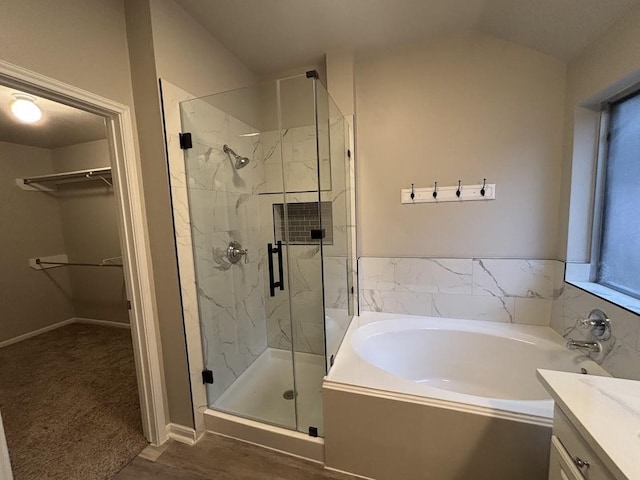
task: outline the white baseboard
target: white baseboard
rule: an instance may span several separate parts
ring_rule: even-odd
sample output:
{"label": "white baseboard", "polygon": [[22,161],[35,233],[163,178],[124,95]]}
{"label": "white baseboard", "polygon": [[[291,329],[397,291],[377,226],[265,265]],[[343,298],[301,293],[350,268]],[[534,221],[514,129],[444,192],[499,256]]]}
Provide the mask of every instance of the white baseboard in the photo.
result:
{"label": "white baseboard", "polygon": [[193,445],[197,442],[198,438],[195,429],[172,423],[169,423],[166,427],[166,432],[168,437],[179,442],[189,445]]}
{"label": "white baseboard", "polygon": [[327,467],[325,464],[324,469],[332,472],[336,472],[342,474],[346,476],[352,476],[352,477],[361,479],[366,480],[376,480],[371,477],[368,477],[349,472],[341,470],[336,468],[331,467]]}
{"label": "white baseboard", "polygon": [[210,409],[206,409],[205,414],[205,420],[206,430],[216,434],[236,439],[245,442],[317,463],[324,464],[324,440],[319,437],[311,437],[303,433],[262,423]]}
{"label": "white baseboard", "polygon": [[132,326],[128,323],[116,322],[112,321],[95,319],[79,317],[73,317],[71,323],[75,323],[88,324],[102,326],[117,328],[123,328],[130,329]]}
{"label": "white baseboard", "polygon": [[56,329],[70,324],[74,322],[74,318],[70,318],[39,329],[0,342],[0,348],[23,341],[28,339],[48,332]]}
{"label": "white baseboard", "polygon": [[2,348],[28,339],[37,336],[73,323],[77,323],[88,324],[118,328],[125,328],[129,329],[131,328],[130,324],[110,321],[77,317],[74,317],[67,319],[39,329],[0,342],[0,348]]}

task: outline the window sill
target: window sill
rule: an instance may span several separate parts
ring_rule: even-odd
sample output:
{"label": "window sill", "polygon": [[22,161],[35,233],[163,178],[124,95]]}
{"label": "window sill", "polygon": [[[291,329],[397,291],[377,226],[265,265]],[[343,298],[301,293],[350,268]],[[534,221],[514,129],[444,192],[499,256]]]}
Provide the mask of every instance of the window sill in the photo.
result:
{"label": "window sill", "polygon": [[640,315],[640,300],[602,285],[597,283],[584,281],[577,281],[565,279],[566,283],[570,284],[574,286],[622,308],[630,311],[633,313]]}

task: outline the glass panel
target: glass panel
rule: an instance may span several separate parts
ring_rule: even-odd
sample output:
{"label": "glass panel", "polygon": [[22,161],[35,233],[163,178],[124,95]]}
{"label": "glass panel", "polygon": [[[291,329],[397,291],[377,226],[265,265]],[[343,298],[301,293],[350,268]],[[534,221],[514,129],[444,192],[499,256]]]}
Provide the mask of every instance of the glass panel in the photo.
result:
{"label": "glass panel", "polygon": [[[317,161],[315,153],[316,146],[312,84],[312,79],[307,79],[304,75],[280,81],[280,101],[279,105],[282,123],[282,130],[278,129],[277,119],[273,117],[269,118],[268,130],[263,133],[266,143],[271,144],[274,148],[265,159],[265,183],[261,193],[283,193],[283,177],[286,184],[286,192],[290,193],[305,192],[317,192],[318,188]],[[329,171],[331,167],[327,157],[320,164],[322,189],[329,191],[331,178]],[[281,136],[282,149],[275,140]]]}
{"label": "glass panel", "polygon": [[620,291],[640,298],[640,248],[640,214],[637,207],[636,195],[640,181],[640,93],[613,105],[611,109],[604,201],[603,223],[598,281]]}
{"label": "glass panel", "polygon": [[351,292],[353,274],[352,238],[353,234],[351,172],[347,154],[349,132],[347,123],[319,81],[302,76],[192,100],[181,103],[183,131],[192,133],[193,148],[185,151],[189,205],[201,327],[206,367],[212,370],[215,382],[207,387],[210,408],[305,432],[314,427],[322,436],[321,382],[328,368],[326,352],[335,355],[354,311]]}
{"label": "glass panel", "polygon": [[327,235],[323,242],[323,263],[324,291],[327,370],[331,365],[331,357],[336,355],[353,315],[353,295],[350,294],[354,269],[352,262],[352,236],[354,227],[351,215],[350,165],[347,153],[348,148],[348,124],[335,103],[320,83],[318,83],[318,103],[323,106],[319,108],[319,136],[322,151],[327,151],[330,162],[331,189],[320,191],[321,204],[331,204],[331,218],[325,216],[326,209],[322,209],[322,221],[324,229],[333,231],[331,237]]}
{"label": "glass panel", "polygon": [[[214,383],[207,386],[209,406],[215,409],[292,429],[296,427],[292,354],[290,348],[292,333],[287,291],[276,288],[271,298],[269,257],[272,261],[274,280],[278,280],[278,254],[269,255],[267,243],[274,244],[273,203],[284,204],[284,194],[263,195],[268,162],[281,161],[280,155],[272,155],[280,143],[279,135],[266,135],[273,130],[278,131],[276,120],[277,86],[273,84],[236,90],[181,103],[183,131],[192,133],[193,148],[185,151],[188,192],[201,328],[206,367],[213,371]],[[283,257],[283,267],[286,276],[287,263]]]}
{"label": "glass panel", "polygon": [[[280,129],[283,147],[281,151],[285,197],[284,213],[283,217],[290,289],[289,293],[293,335],[294,372],[297,395],[297,427],[300,432],[308,432],[310,427],[315,427],[322,436],[322,412],[321,385],[325,372],[325,348],[321,242],[312,231],[320,229],[322,207],[319,201],[319,187],[318,168],[329,173],[330,167],[326,148],[318,161],[318,146],[316,130],[314,100],[314,80],[303,75],[279,81],[280,103]],[[330,189],[330,178],[324,185]]]}

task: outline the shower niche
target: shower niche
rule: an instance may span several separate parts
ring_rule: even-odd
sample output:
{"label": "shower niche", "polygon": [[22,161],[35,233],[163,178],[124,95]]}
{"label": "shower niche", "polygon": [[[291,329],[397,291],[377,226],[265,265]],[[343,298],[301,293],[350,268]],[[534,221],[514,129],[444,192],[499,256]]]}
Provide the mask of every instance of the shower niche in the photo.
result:
{"label": "shower niche", "polygon": [[[180,102],[182,131],[191,133],[192,147],[184,151],[200,324],[205,367],[213,372],[214,383],[207,384],[208,408],[315,436],[323,434],[321,382],[354,313],[352,237],[355,229],[350,209],[353,192],[349,176],[348,123],[315,75],[302,75],[264,84]],[[229,255],[229,245],[238,245],[238,257]],[[277,279],[279,288],[270,288]]]}
{"label": "shower niche", "polygon": [[332,202],[322,201],[319,206],[317,202],[299,202],[286,204],[273,204],[273,211],[275,240],[290,245],[318,245],[321,240],[324,246],[333,244],[333,227]]}

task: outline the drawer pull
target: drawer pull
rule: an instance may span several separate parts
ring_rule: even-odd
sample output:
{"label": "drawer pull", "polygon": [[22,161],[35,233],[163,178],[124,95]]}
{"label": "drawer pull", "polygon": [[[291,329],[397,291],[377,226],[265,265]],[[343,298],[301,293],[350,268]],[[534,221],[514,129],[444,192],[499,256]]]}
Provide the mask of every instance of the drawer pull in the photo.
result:
{"label": "drawer pull", "polygon": [[588,461],[584,460],[577,456],[575,456],[574,461],[575,465],[580,469],[587,469],[590,467],[590,463]]}

